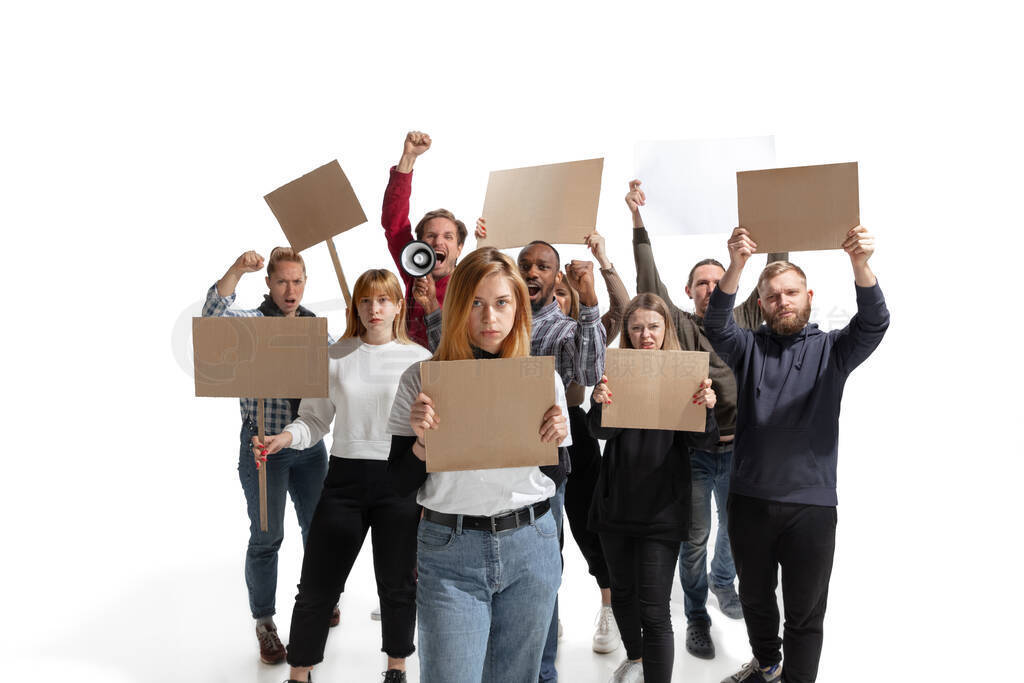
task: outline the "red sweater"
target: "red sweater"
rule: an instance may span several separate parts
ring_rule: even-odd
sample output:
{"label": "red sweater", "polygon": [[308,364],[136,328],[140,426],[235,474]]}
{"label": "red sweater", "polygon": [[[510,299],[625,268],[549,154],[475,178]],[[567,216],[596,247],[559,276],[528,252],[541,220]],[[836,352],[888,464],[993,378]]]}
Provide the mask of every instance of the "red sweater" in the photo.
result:
{"label": "red sweater", "polygon": [[[400,258],[403,247],[414,239],[409,216],[409,200],[411,193],[412,173],[401,173],[393,166],[390,170],[390,180],[384,195],[381,219],[390,252],[403,279],[406,289],[408,335],[416,342],[429,349],[424,318],[425,312],[421,305],[413,300],[412,295],[413,278],[408,275],[401,269]],[[443,304],[445,292],[450,275],[435,280],[436,296],[439,304]]]}

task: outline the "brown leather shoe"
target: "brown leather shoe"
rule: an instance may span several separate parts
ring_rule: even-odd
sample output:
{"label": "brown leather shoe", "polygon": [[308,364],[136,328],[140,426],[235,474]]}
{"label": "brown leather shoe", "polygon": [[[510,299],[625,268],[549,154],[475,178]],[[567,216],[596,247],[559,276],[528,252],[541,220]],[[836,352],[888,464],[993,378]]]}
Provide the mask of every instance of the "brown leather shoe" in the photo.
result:
{"label": "brown leather shoe", "polygon": [[340,608],[336,605],[333,609],[330,621],[330,627],[332,628],[340,624]]}
{"label": "brown leather shoe", "polygon": [[267,624],[256,624],[256,632],[260,649],[260,658],[262,662],[269,665],[278,664],[284,661],[286,656],[286,650],[278,636],[276,626],[272,623]]}

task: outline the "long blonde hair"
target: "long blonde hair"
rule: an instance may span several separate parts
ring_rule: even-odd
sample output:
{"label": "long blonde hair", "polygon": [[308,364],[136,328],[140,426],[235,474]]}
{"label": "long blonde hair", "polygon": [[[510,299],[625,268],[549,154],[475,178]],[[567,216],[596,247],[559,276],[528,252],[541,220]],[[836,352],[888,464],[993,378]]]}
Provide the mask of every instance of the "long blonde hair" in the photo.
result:
{"label": "long blonde hair", "polygon": [[442,318],[442,334],[440,345],[431,360],[464,360],[474,358],[473,354],[468,325],[477,286],[486,277],[499,273],[507,279],[516,303],[515,317],[510,331],[503,341],[498,355],[503,358],[529,356],[532,317],[528,291],[516,265],[511,258],[492,247],[482,247],[472,252],[456,266],[445,291]]}
{"label": "long blonde hair", "polygon": [[394,339],[403,344],[410,344],[414,342],[407,335],[405,305],[400,283],[395,275],[387,269],[372,269],[361,274],[355,283],[352,294],[352,302],[346,312],[347,326],[342,338],[349,338],[360,337],[367,331],[358,315],[357,305],[359,300],[364,297],[372,298],[381,294],[385,295],[399,307],[398,311],[393,322],[392,334]]}
{"label": "long blonde hair", "polygon": [[661,350],[681,350],[674,322],[663,299],[654,293],[642,293],[632,299],[623,314],[623,327],[620,337],[620,348],[634,349],[629,332],[629,321],[632,314],[639,310],[650,310],[662,316],[665,326],[665,334]]}

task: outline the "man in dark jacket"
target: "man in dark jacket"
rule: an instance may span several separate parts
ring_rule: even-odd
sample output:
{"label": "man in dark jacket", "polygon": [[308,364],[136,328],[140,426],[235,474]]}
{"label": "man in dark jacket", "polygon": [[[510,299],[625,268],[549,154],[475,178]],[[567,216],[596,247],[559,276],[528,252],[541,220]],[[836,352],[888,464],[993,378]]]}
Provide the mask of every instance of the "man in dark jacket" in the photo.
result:
{"label": "man in dark jacket", "polygon": [[[855,278],[858,312],[844,329],[826,333],[807,323],[813,294],[801,269],[786,261],[768,265],[758,280],[759,304],[767,324],[755,332],[738,326],[731,315],[741,271],[756,247],[747,230],[737,227],[729,241],[730,265],[710,299],[704,322],[706,333],[718,355],[731,366],[737,381],[737,424],[729,502],[729,533],[739,581],[739,593],[754,660],[726,681],[807,683],[815,680],[821,651],[824,615],[835,544],[838,423],[842,393],[847,376],[877,348],[889,324],[889,315],[875,276],[867,263],[874,250],[874,240],[862,225],[851,229],[843,246],[850,258]],[[775,595],[780,564],[786,617],[783,640],[778,639],[779,615]],[[785,671],[780,665],[785,648]]]}

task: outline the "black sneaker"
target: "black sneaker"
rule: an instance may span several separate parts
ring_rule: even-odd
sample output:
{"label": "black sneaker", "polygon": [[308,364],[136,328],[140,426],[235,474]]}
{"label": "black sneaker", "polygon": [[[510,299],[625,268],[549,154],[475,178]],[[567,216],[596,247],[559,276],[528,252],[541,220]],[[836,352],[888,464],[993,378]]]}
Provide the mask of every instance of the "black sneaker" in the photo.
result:
{"label": "black sneaker", "polygon": [[407,683],[407,680],[405,671],[394,669],[390,669],[383,673],[384,678],[382,683]]}
{"label": "black sneaker", "polygon": [[702,620],[687,624],[685,645],[687,652],[696,657],[703,659],[713,659],[715,656],[715,647],[710,634],[710,623]]}
{"label": "black sneaker", "polygon": [[745,665],[738,672],[727,678],[723,679],[721,683],[778,683],[781,679],[782,666],[778,664],[772,666],[769,671],[765,672],[759,666],[758,662],[755,658]]}

